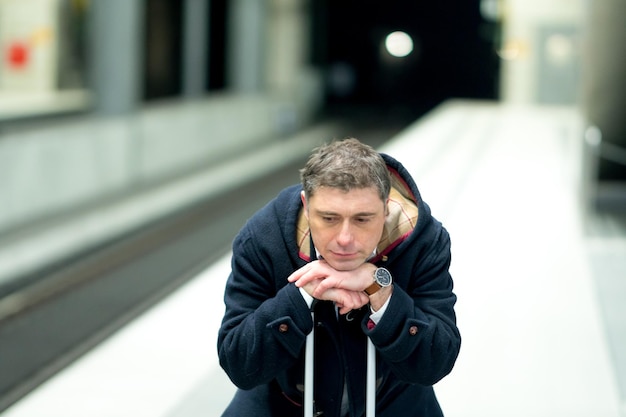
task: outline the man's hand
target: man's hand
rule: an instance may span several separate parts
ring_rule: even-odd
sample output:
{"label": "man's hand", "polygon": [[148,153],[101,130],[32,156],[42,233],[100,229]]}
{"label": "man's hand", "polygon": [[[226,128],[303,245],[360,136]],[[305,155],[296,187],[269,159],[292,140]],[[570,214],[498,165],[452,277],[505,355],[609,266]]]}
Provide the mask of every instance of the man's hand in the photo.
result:
{"label": "man's hand", "polygon": [[354,270],[346,271],[337,271],[326,262],[322,260],[318,260],[309,263],[288,276],[288,282],[294,282],[297,287],[301,287],[315,299],[334,301],[339,308],[340,314],[345,314],[351,310],[356,309],[368,304],[370,300],[364,291],[373,281],[373,274],[376,267],[372,264],[366,262]]}

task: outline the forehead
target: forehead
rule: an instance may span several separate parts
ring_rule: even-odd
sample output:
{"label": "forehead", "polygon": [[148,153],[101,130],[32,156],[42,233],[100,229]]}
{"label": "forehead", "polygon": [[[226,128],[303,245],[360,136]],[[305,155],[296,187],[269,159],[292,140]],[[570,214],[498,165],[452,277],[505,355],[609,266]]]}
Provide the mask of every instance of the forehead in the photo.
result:
{"label": "forehead", "polygon": [[377,191],[374,187],[363,188],[359,188],[346,191],[336,188],[328,187],[321,187],[308,199],[309,211],[314,211],[351,215],[367,213],[373,214],[384,211],[384,203],[380,198]]}

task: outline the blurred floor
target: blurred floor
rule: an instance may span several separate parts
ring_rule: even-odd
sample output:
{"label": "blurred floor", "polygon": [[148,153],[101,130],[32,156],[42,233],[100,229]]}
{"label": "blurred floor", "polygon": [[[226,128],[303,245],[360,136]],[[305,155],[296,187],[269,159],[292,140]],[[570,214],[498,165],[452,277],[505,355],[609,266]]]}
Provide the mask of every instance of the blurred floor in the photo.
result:
{"label": "blurred floor", "polygon": [[[626,308],[621,301],[626,273],[626,232],[621,221],[586,212],[581,201],[582,123],[574,109],[512,107],[480,102],[447,102],[379,147],[401,161],[414,176],[423,197],[451,233],[458,322],[463,338],[461,354],[453,372],[435,387],[447,417],[486,416],[566,416],[623,417],[626,394],[625,326]],[[221,298],[229,264],[228,255],[92,351],[4,413],[8,416],[131,416],[144,415],[170,417],[219,416],[235,389],[216,363],[216,335],[223,310]]]}
{"label": "blurred floor", "polygon": [[[598,278],[591,267],[596,254],[590,251],[590,238],[585,230],[589,219],[581,200],[582,127],[576,112],[570,109],[482,105],[466,106],[456,103],[420,126],[419,135],[401,137],[384,147],[399,155],[409,155],[408,142],[415,153],[428,154],[410,159],[410,169],[416,175],[425,199],[448,228],[453,238],[453,274],[459,299],[457,307],[460,328],[464,339],[460,357],[452,374],[436,387],[447,416],[590,416],[617,416],[625,398],[622,388],[626,374],[615,366],[624,345],[624,320],[607,322],[602,307],[610,304],[624,315],[624,306],[598,296]],[[602,235],[594,236],[613,250],[623,247],[626,229],[606,239]],[[614,268],[623,267],[626,259],[622,254],[621,260],[614,258]],[[624,274],[610,276],[613,281],[623,279]],[[437,145],[428,140],[438,132]]]}

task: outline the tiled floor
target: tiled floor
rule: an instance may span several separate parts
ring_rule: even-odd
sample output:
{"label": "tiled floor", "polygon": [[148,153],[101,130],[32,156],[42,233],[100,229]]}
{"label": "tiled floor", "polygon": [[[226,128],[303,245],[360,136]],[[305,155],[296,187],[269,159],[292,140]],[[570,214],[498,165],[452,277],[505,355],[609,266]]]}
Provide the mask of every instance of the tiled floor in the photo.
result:
{"label": "tiled floor", "polygon": [[[462,351],[454,371],[435,387],[446,416],[619,417],[624,415],[626,361],[624,357],[626,308],[621,301],[626,290],[626,232],[610,227],[611,233],[587,233],[579,198],[582,154],[580,121],[572,109],[507,107],[488,103],[453,102],[439,108],[384,145],[381,150],[399,158],[413,174],[425,200],[451,233],[458,322],[463,338]],[[56,416],[152,416],[175,417],[219,416],[235,390],[217,364],[216,335],[223,309],[221,294],[230,261],[227,256],[122,331],[6,412],[7,417]]]}

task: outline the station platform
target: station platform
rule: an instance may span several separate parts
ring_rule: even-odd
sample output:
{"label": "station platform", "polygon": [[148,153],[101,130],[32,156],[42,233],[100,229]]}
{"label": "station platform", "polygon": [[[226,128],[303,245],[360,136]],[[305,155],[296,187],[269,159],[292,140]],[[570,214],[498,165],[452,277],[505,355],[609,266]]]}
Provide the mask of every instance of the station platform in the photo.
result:
{"label": "station platform", "polygon": [[[519,107],[488,102],[450,101],[441,105],[380,146],[380,150],[399,159],[413,175],[425,201],[450,232],[452,241],[452,274],[458,299],[456,311],[463,341],[459,359],[451,374],[434,387],[447,417],[497,416],[570,417],[626,417],[626,308],[620,300],[626,292],[626,230],[620,220],[590,212],[583,201],[584,169],[583,122],[574,108]],[[228,253],[181,287],[2,413],[6,417],[142,416],[167,417],[220,416],[236,389],[217,364],[216,338],[223,311],[222,295],[230,264]]]}

